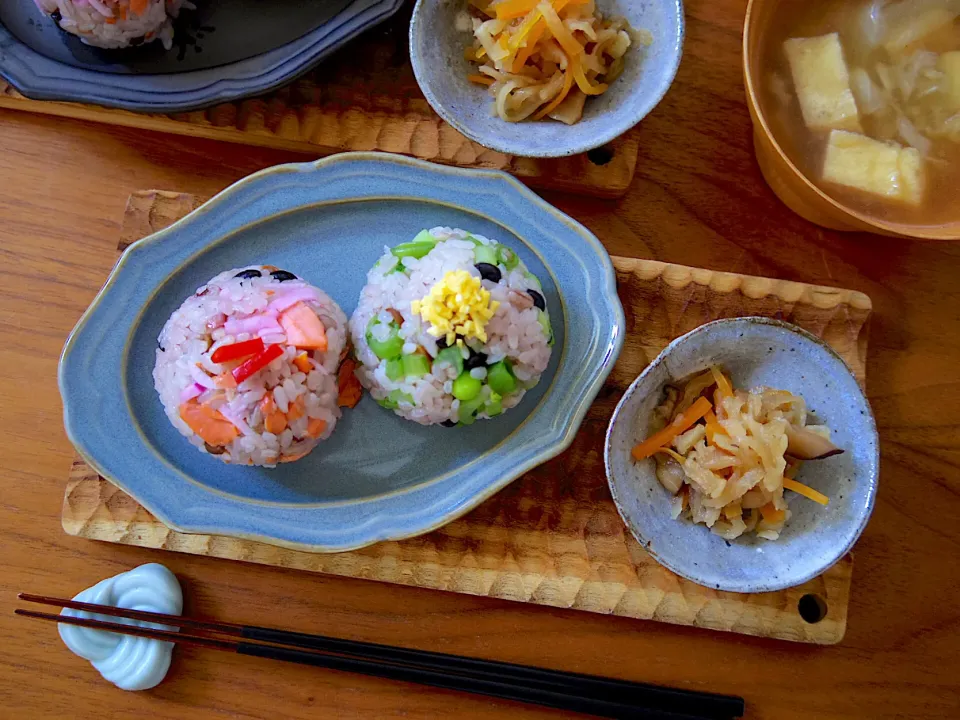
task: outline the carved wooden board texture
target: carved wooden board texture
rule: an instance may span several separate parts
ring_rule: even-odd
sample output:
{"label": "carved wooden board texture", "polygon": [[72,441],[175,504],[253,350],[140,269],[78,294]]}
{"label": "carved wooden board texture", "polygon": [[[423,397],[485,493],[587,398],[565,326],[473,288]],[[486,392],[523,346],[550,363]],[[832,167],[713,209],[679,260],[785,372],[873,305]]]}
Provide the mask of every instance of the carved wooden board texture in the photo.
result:
{"label": "carved wooden board texture", "polygon": [[346,151],[380,151],[398,153],[449,165],[506,170],[533,186],[604,197],[621,197],[630,185],[637,163],[639,139],[633,130],[596,152],[557,159],[520,158],[489,150],[463,136],[439,118],[421,94],[407,56],[408,8],[384,25],[366,34],[304,76],[267,95],[217,105],[203,110],[168,115],[144,114],[75,103],[28,100],[0,78],[0,106],[9,108],[150,130],[309,153],[315,157]]}
{"label": "carved wooden board texture", "polygon": [[[670,340],[712,319],[746,315],[775,316],[802,326],[835,347],[863,384],[871,300],[858,292],[692,268],[647,260],[613,257],[627,320],[626,342],[622,354],[569,450],[519,479],[466,516],[424,536],[337,554],[310,554],[234,538],[176,533],[162,524],[132,498],[96,474],[78,457],[71,468],[62,510],[63,527],[69,534],[86,538],[551,606],[818,644],[836,644],[844,635],[853,561],[849,555],[824,574],[801,586],[779,592],[748,595],[719,592],[690,583],[661,567],[634,541],[618,515],[607,488],[602,458],[604,434],[611,411],[627,386]],[[190,194],[142,190],[129,197],[119,249],[177,220],[200,203]],[[806,623],[797,611],[800,597],[815,594],[827,605],[827,616],[818,623]]]}

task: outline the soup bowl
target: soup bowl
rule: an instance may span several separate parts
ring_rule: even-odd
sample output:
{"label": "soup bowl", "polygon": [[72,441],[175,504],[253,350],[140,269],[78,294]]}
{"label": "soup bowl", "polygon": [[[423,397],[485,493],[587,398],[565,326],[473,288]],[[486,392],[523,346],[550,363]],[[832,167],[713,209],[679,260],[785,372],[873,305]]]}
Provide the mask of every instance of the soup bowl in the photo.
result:
{"label": "soup bowl", "polygon": [[810,221],[827,228],[844,231],[867,231],[895,237],[942,240],[960,240],[960,220],[942,224],[911,224],[891,222],[862,213],[835,199],[816,186],[789,157],[774,135],[770,124],[764,116],[759,96],[763,67],[764,42],[782,2],[778,0],[749,0],[743,34],[743,67],[747,101],[754,129],[754,144],[757,160],[765,179],[777,196],[793,211]]}

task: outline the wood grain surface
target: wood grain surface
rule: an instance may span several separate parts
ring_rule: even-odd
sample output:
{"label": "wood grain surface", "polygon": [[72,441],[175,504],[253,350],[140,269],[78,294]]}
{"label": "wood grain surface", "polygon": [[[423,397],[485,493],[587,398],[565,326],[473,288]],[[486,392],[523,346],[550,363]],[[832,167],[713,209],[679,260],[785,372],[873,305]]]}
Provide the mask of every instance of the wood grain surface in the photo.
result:
{"label": "wood grain surface", "polygon": [[[839,643],[846,628],[852,559],[848,556],[817,579],[786,591],[756,595],[716,592],[679,578],[656,563],[625,529],[607,489],[602,457],[604,434],[613,406],[641,369],[674,338],[708,321],[731,316],[765,315],[793,322],[823,338],[839,351],[863,383],[870,300],[863,293],[613,256],[628,329],[628,342],[569,450],[526,475],[464,517],[422,537],[331,555],[304,553],[246,540],[174,532],[77,457],[71,468],[64,496],[62,521],[65,532],[85,538],[496,598],[818,644]],[[149,189],[132,194],[125,209],[118,248],[121,252],[139,237],[165,228],[200,204],[194,195]],[[798,605],[807,594],[819,599],[827,614],[815,622],[804,621]]]}
{"label": "wood grain surface", "polygon": [[314,156],[343,151],[377,150],[404,154],[440,163],[505,170],[519,176],[534,187],[574,191],[602,197],[620,197],[627,191],[636,169],[639,141],[637,130],[629,132],[595,152],[557,159],[521,158],[489,150],[468,139],[441,120],[425,100],[417,84],[408,58],[407,31],[412,3],[387,22],[363,36],[291,84],[269,94],[186,113],[149,115],[74,103],[35,101],[24,97],[0,77],[0,106],[69,118],[91,120],[128,127],[307,153]]}
{"label": "wood grain surface", "polygon": [[549,192],[545,197],[591,229],[613,254],[860,290],[872,298],[867,386],[882,438],[881,478],[875,513],[857,547],[847,631],[839,645],[821,647],[499,600],[90,541],[65,535],[59,522],[65,481],[74,453],[63,432],[55,366],[64,340],[112,267],[125,200],[138,187],[174,188],[206,197],[263,166],[303,159],[304,155],[0,110],[0,588],[0,718],[213,718],[217,720],[356,718],[547,720],[564,714],[507,702],[216,653],[178,649],[168,681],[148,693],[125,693],[107,685],[87,663],[67,653],[53,629],[12,616],[17,590],[65,596],[143,562],[162,560],[182,579],[191,613],[414,647],[741,695],[747,700],[747,717],[766,720],[825,718],[950,718],[960,705],[960,608],[953,598],[960,579],[960,244],[916,243],[870,235],[826,232],[791,214],[765,186],[753,157],[739,58],[744,0],[687,0],[685,54],[677,80],[664,100],[640,126],[637,174],[627,195],[617,203]]}

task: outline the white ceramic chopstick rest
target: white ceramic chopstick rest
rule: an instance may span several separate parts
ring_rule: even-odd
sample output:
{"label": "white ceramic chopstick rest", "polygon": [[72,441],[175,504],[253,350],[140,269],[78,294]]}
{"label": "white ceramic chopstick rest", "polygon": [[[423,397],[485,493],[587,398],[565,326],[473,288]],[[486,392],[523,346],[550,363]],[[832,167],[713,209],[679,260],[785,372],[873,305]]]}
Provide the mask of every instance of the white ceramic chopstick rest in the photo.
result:
{"label": "white ceramic chopstick rest", "polygon": [[[59,624],[60,637],[72,652],[90,661],[103,677],[123,690],[145,690],[155,687],[163,680],[168,670],[174,644],[150,639],[116,634],[72,625]],[[183,602],[182,590],[174,574],[163,565],[150,563],[105,580],[75,596],[74,600],[140,610],[181,615]],[[170,630],[175,628],[150,623],[128,620],[68,609],[64,609],[60,614]]]}

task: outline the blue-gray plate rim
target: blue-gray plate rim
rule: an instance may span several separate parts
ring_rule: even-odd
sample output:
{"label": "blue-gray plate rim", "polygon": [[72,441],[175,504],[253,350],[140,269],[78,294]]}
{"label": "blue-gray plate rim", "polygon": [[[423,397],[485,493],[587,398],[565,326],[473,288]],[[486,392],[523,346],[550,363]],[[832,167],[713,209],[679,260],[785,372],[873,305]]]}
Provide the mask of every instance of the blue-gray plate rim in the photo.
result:
{"label": "blue-gray plate rim", "polygon": [[[498,171],[459,169],[384,153],[346,153],[314,162],[276,166],[242,179],[176,223],[128,248],[64,345],[58,373],[67,435],[85,461],[177,531],[246,538],[305,551],[337,552],[426,533],[462,515],[530,469],[566,449],[622,348],[625,321],[611,260],[597,239],[585,228],[545,202],[511,176]],[[438,432],[435,442],[450,446],[450,472],[356,497],[330,495],[315,503],[311,485],[274,483],[268,473],[296,473],[290,469],[317,457],[322,466],[324,445],[302,461],[273,470],[232,468],[198,453],[180,435],[154,418],[160,407],[151,383],[138,382],[139,366],[152,365],[156,332],[174,306],[213,273],[205,265],[226,257],[237,266],[257,262],[255,239],[303,224],[303,233],[317,228],[310,222],[357,222],[395,211],[403,224],[433,226],[422,214],[423,208],[439,216],[459,218],[499,230],[543,279],[548,302],[563,309],[551,369],[518,408],[495,420],[481,423],[477,443],[491,442],[478,451],[466,440],[450,442],[459,429],[421,428],[379,408],[367,397],[343,418],[329,443],[380,434]],[[344,262],[336,298],[348,315],[354,310],[362,279],[382,248]],[[345,446],[350,460],[364,456]],[[239,477],[241,491],[228,485]],[[306,278],[323,286],[323,278]]]}
{"label": "blue-gray plate rim", "polygon": [[22,43],[0,23],[0,75],[24,95],[32,99],[80,102],[140,112],[186,112],[273,90],[295,79],[358,35],[394,15],[403,4],[403,0],[356,0],[335,18],[300,38],[269,52],[231,64],[191,72],[154,75],[112,75],[66,65],[47,58]]}

